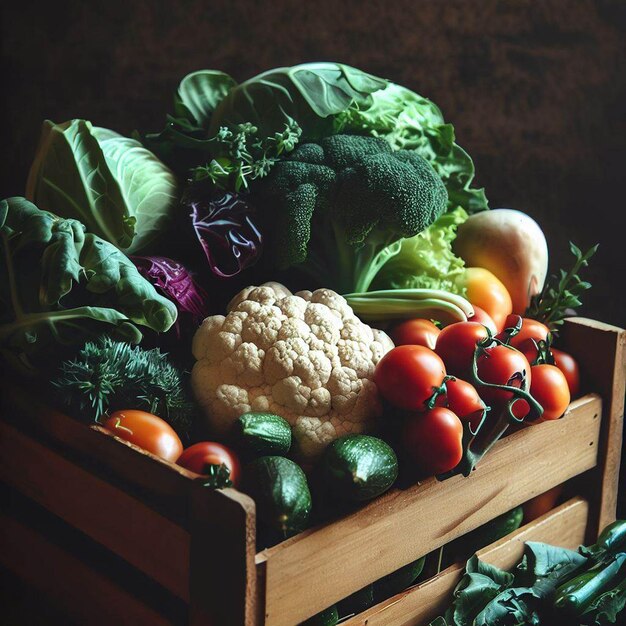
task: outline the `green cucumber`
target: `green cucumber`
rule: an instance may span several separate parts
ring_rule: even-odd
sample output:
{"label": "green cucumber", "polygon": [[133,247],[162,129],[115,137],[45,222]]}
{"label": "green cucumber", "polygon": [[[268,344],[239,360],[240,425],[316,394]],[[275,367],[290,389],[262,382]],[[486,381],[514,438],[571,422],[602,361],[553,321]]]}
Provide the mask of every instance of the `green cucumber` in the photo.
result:
{"label": "green cucumber", "polygon": [[342,619],[351,615],[357,615],[374,605],[374,589],[373,584],[370,584],[365,587],[352,594],[346,598],[337,603],[338,613]]}
{"label": "green cucumber", "polygon": [[311,495],[304,472],[296,463],[286,458],[278,456],[264,456],[250,463],[245,469],[243,488],[255,501],[257,509],[257,518],[260,524],[273,531],[283,540],[306,529],[312,507]]}
{"label": "green cucumber", "polygon": [[420,575],[424,567],[425,557],[421,558],[374,582],[374,595],[377,603],[387,599],[403,591],[412,585]]}
{"label": "green cucumber", "polygon": [[240,416],[236,423],[236,437],[242,448],[256,455],[286,455],[289,451],[292,441],[291,427],[287,421],[280,416],[270,413],[256,413],[250,412]]}
{"label": "green cucumber", "polygon": [[337,605],[333,605],[308,619],[300,624],[300,626],[336,626],[339,620],[339,617]]}
{"label": "green cucumber", "polygon": [[590,546],[581,546],[579,550],[583,555],[597,560],[607,554],[614,554],[621,550],[622,552],[626,546],[626,520],[617,520],[605,528],[600,534],[596,543]]}
{"label": "green cucumber", "polygon": [[396,455],[390,446],[380,439],[366,435],[348,435],[335,440],[326,448],[322,461],[323,474],[329,489],[339,500],[362,501],[369,500],[378,496],[388,490],[395,481],[398,474],[398,463]]}

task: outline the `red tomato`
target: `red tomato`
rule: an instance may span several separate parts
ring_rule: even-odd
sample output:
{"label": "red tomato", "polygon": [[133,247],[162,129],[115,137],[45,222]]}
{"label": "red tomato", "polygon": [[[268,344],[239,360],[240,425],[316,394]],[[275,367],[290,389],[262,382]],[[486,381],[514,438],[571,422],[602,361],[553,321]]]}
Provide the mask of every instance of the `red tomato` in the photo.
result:
{"label": "red tomato", "polygon": [[446,394],[441,396],[437,400],[437,406],[443,406],[448,408],[463,422],[471,422],[472,428],[475,431],[479,424],[485,408],[485,404],[479,395],[474,386],[467,382],[457,378],[446,381]]}
{"label": "red tomato", "polygon": [[230,473],[230,479],[235,487],[239,484],[241,473],[240,463],[236,454],[231,450],[225,446],[215,442],[199,442],[184,450],[175,463],[189,470],[199,474],[206,474],[209,467],[213,465],[225,465],[228,469]]}
{"label": "red tomato", "polygon": [[[531,318],[522,318],[522,325],[519,333],[511,338],[509,344],[515,348],[523,352],[531,364],[537,357],[537,350],[535,345],[542,341],[546,341],[550,332],[547,326]],[[514,326],[520,316],[512,315],[506,319],[505,327],[509,326]]]}
{"label": "red tomato", "polygon": [[463,435],[463,426],[459,419],[451,410],[441,407],[436,407],[421,413],[415,413],[409,416],[404,426],[403,433],[403,444],[410,460],[416,464],[420,471],[425,475],[431,476],[452,470],[461,461],[463,453],[462,439]]}
{"label": "red tomato", "polygon": [[405,345],[420,345],[428,348],[434,350],[440,330],[434,323],[429,320],[418,318],[404,321],[397,325],[391,330],[390,335],[396,346]]}
{"label": "red tomato", "polygon": [[393,349],[385,355],[377,365],[374,374],[374,380],[382,396],[395,407],[407,410],[420,410],[424,408],[424,404],[432,395],[435,389],[440,387],[446,374],[444,363],[433,351],[423,346],[411,345],[404,345]]}
{"label": "red tomato", "polygon": [[488,332],[484,325],[474,322],[459,322],[445,327],[438,336],[435,351],[442,359],[449,374],[463,378],[467,378],[471,375],[472,367],[472,361],[476,343],[488,337]]}
{"label": "red tomato", "polygon": [[166,421],[152,414],[139,410],[121,410],[113,413],[103,421],[102,425],[117,436],[138,446],[168,461],[176,461],[183,449],[182,443],[176,433]]}
{"label": "red tomato", "polygon": [[[503,345],[496,345],[486,349],[478,358],[478,376],[482,381],[493,384],[514,386],[528,390],[531,383],[531,367],[525,356],[516,349]],[[488,405],[502,405],[512,398],[512,393],[507,391],[482,386],[477,390]],[[522,387],[522,374],[526,380],[524,387]],[[520,404],[516,401],[515,405]]]}
{"label": "red tomato", "polygon": [[[565,376],[557,366],[546,364],[540,364],[531,367],[532,377],[530,388],[530,393],[543,408],[543,413],[540,421],[555,420],[562,416],[569,404],[570,400],[569,388]],[[525,416],[529,411],[528,403],[524,400],[519,400],[513,404],[513,412],[516,417],[520,418]]]}
{"label": "red tomato", "polygon": [[580,375],[578,363],[570,354],[554,348],[550,348],[554,358],[555,364],[563,373],[567,381],[571,397],[574,398],[578,397],[580,386]]}
{"label": "red tomato", "polygon": [[485,326],[495,335],[498,331],[498,330],[494,321],[491,317],[485,310],[478,306],[473,304],[474,314],[468,321],[475,322],[479,323]]}

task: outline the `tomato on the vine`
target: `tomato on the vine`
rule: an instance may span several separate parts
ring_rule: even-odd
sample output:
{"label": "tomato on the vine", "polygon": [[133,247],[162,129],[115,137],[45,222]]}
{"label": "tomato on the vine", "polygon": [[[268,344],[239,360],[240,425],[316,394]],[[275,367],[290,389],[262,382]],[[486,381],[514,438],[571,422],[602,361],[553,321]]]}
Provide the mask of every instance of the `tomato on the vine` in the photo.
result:
{"label": "tomato on the vine", "polygon": [[[534,319],[528,318],[521,318],[522,324],[519,332],[510,339],[509,345],[523,352],[531,364],[538,357],[537,346],[541,341],[547,341],[550,332],[548,327]],[[505,327],[514,326],[519,318],[517,315],[511,315],[506,320]]]}
{"label": "tomato on the vine", "polygon": [[463,380],[456,378],[452,378],[445,382],[446,392],[437,398],[436,405],[448,408],[463,422],[470,422],[473,431],[475,432],[481,420],[486,407],[484,402],[480,397],[474,386]]}
{"label": "tomato on the vine", "polygon": [[380,393],[389,403],[398,408],[408,410],[420,410],[425,408],[425,403],[441,385],[446,374],[446,370],[443,362],[440,357],[431,350],[423,346],[413,345],[403,345],[393,349],[385,355],[377,365],[374,374],[374,380]]}
{"label": "tomato on the vine", "polygon": [[445,327],[438,336],[435,351],[441,358],[445,364],[448,373],[463,378],[468,378],[471,374],[473,357],[477,342],[486,339],[489,335],[488,331],[485,326],[477,322],[458,322]]}
{"label": "tomato on the vine", "polygon": [[226,446],[215,442],[199,442],[184,450],[175,463],[189,470],[199,474],[208,474],[211,466],[217,466],[224,465],[228,470],[230,474],[230,480],[235,487],[238,485],[241,474],[241,469],[239,460],[236,454]]}
{"label": "tomato on the vine", "polygon": [[[526,357],[519,351],[511,347],[503,345],[494,345],[483,350],[477,361],[477,368],[478,376],[483,382],[492,384],[513,386],[528,391],[531,383],[531,367]],[[502,389],[496,389],[486,386],[479,386],[478,391],[488,405],[503,405],[512,398],[513,393]]]}
{"label": "tomato on the vine", "polygon": [[567,381],[571,397],[575,398],[578,396],[580,388],[580,375],[579,366],[576,360],[570,354],[552,347],[551,351],[556,365],[563,373]]}
{"label": "tomato on the vine", "polygon": [[425,319],[417,318],[404,321],[393,327],[390,332],[391,338],[396,346],[405,345],[420,345],[428,348],[434,350],[440,330],[432,321]]}
{"label": "tomato on the vine", "polygon": [[[544,409],[540,421],[555,420],[562,416],[570,403],[570,391],[565,376],[557,366],[546,364],[541,364],[531,367],[532,377],[530,388],[530,393],[533,397]],[[525,417],[529,410],[528,403],[521,398],[513,404],[512,410],[515,416],[519,418]]]}
{"label": "tomato on the vine", "polygon": [[435,407],[424,412],[411,414],[405,422],[402,436],[403,444],[408,457],[424,475],[430,476],[446,472],[456,467],[463,457],[463,427],[461,421],[451,410],[441,407]]}
{"label": "tomato on the vine", "polygon": [[165,460],[175,462],[183,450],[183,445],[176,433],[169,424],[159,417],[144,411],[131,409],[115,411],[102,422],[103,427],[110,431],[120,438],[130,442]]}

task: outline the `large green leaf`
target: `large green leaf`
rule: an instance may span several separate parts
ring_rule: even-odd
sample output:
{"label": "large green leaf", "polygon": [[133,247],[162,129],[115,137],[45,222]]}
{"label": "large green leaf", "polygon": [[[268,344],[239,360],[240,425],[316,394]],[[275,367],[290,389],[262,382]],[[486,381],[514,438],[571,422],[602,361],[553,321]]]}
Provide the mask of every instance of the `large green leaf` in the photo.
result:
{"label": "large green leaf", "polygon": [[225,73],[215,70],[201,70],[189,74],[181,80],[175,100],[175,111],[177,116],[186,118],[201,128],[208,128],[211,117],[216,108],[232,88],[236,86],[236,81]]}
{"label": "large green leaf", "polygon": [[172,211],[177,199],[177,182],[173,173],[151,152],[138,141],[118,135],[107,129],[94,128],[93,132],[100,145],[109,168],[115,178],[119,183],[123,198],[129,214],[134,220],[135,235],[130,245],[126,247],[127,252],[132,253],[142,250],[166,231],[172,220]]}
{"label": "large green leaf", "polygon": [[372,92],[385,88],[387,81],[343,64],[327,62],[321,62],[274,69],[258,75],[231,89],[216,109],[211,119],[209,136],[215,135],[221,126],[229,127],[241,123],[250,122],[258,127],[260,136],[269,136],[282,129],[290,119],[294,119],[302,128],[306,137],[315,137],[332,129],[332,117],[344,111],[353,103],[365,107],[370,104]]}
{"label": "large green leaf", "polygon": [[78,219],[91,232],[122,249],[134,252],[141,251],[168,228],[177,199],[177,182],[174,174],[149,151],[136,141],[119,135],[111,130],[94,127],[86,120],[73,120],[56,125],[49,121],[45,122],[39,147],[28,178],[27,196],[40,207],[64,218]]}
{"label": "large green leaf", "polygon": [[50,211],[60,216],[79,220],[92,232],[121,248],[130,247],[134,234],[134,222],[125,203],[120,185],[109,169],[104,154],[92,132],[92,125],[84,120],[74,120],[56,125],[47,119],[44,123],[41,138],[36,157],[29,174],[26,195],[42,209]]}

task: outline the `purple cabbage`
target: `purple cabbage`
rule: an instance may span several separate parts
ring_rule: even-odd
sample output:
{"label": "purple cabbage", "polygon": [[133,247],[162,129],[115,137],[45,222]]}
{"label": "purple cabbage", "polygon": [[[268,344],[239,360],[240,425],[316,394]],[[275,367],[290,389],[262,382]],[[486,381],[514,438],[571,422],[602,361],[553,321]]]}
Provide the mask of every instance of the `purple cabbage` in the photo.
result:
{"label": "purple cabbage", "polygon": [[166,257],[156,256],[145,257],[141,256],[130,256],[131,259],[137,268],[140,274],[167,297],[175,303],[179,312],[190,314],[195,323],[199,323],[210,314],[208,306],[208,297],[206,291],[196,282],[188,269],[178,262]]}
{"label": "purple cabbage", "polygon": [[236,275],[257,261],[262,251],[263,238],[255,223],[255,208],[238,193],[221,192],[219,196],[200,199],[196,198],[188,200],[188,205],[191,209],[192,223],[197,237],[203,249],[211,270],[216,275],[222,278],[228,278]]}

